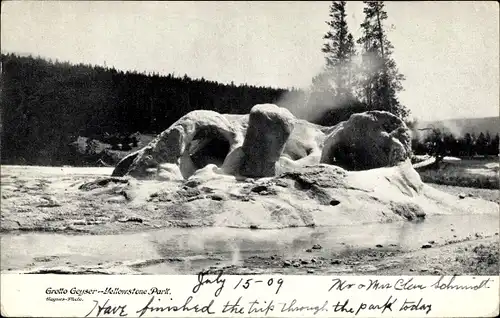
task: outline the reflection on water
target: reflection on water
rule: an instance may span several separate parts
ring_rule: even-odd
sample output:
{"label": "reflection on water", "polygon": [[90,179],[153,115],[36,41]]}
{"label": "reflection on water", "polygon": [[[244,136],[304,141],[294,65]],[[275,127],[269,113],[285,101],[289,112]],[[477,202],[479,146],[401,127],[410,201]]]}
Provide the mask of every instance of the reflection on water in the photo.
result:
{"label": "reflection on water", "polygon": [[202,268],[208,259],[212,262],[219,260],[222,265],[238,265],[249,256],[268,256],[276,254],[285,257],[292,257],[303,254],[305,249],[310,248],[315,244],[320,244],[323,248],[323,252],[340,252],[345,249],[373,247],[377,244],[395,244],[404,249],[414,249],[431,240],[443,242],[457,235],[461,238],[480,232],[491,235],[499,230],[498,216],[477,215],[435,216],[419,223],[401,222],[355,226],[321,227],[317,228],[294,228],[274,230],[257,230],[226,228],[171,228],[140,233],[116,235],[83,235],[79,236],[58,234],[12,234],[2,235],[1,240],[2,257],[1,261],[2,269],[27,267],[36,257],[51,256],[46,265],[63,264],[94,265],[101,263],[160,259],[167,258],[182,258],[177,266],[184,268]]}

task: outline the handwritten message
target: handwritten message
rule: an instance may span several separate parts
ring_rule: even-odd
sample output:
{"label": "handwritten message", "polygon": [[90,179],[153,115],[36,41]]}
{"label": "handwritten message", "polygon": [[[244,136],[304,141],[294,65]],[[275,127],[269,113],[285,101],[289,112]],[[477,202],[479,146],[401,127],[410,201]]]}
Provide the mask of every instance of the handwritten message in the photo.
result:
{"label": "handwritten message", "polygon": [[[213,273],[202,272],[197,275],[185,276],[108,276],[95,281],[92,275],[83,280],[77,275],[68,280],[58,277],[57,282],[50,282],[40,277],[39,284],[46,283],[40,294],[32,294],[35,288],[31,288],[30,299],[46,304],[41,308],[55,317],[71,315],[86,317],[206,317],[210,316],[225,317],[249,316],[260,317],[292,317],[296,316],[341,317],[364,317],[387,316],[391,317],[458,316],[474,316],[484,314],[492,314],[498,309],[499,277],[443,276],[438,277],[426,276],[379,277],[344,276],[226,275],[221,271]],[[18,310],[2,300],[3,311],[11,308]],[[11,282],[16,279],[5,274]],[[21,277],[30,275],[18,275],[17,280]]]}

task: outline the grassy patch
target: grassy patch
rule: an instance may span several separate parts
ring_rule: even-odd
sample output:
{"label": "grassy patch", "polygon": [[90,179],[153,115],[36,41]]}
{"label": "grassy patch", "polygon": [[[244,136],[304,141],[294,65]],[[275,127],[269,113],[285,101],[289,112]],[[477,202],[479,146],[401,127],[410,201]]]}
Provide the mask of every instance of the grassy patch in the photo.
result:
{"label": "grassy patch", "polygon": [[498,240],[497,242],[485,244],[480,244],[472,248],[471,252],[460,256],[456,259],[464,265],[466,273],[467,272],[475,273],[477,275],[498,275],[500,271],[499,268],[499,245]]}
{"label": "grassy patch", "polygon": [[460,195],[464,195],[468,197],[477,198],[493,202],[500,203],[500,192],[496,189],[473,188],[469,187],[464,187],[445,185],[441,184],[429,183],[429,185],[440,190],[450,194],[458,196]]}
{"label": "grassy patch", "polygon": [[446,162],[441,164],[439,169],[420,169],[418,170],[423,182],[472,188],[495,189],[499,189],[500,185],[498,171],[498,160],[462,160],[455,162]]}

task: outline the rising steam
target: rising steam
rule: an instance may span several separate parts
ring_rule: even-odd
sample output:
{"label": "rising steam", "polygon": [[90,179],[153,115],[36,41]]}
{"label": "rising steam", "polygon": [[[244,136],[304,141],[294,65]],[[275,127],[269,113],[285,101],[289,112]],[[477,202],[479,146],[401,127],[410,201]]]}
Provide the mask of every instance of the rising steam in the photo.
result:
{"label": "rising steam", "polygon": [[239,246],[238,246],[236,242],[232,242],[231,245],[232,252],[231,260],[231,264],[237,266],[242,264],[243,262],[240,252]]}
{"label": "rising steam", "polygon": [[332,91],[337,90],[337,82],[346,74],[350,74],[351,80],[346,83],[346,87],[355,96],[359,96],[359,83],[366,77],[373,78],[380,72],[381,68],[380,58],[373,54],[365,54],[362,58],[357,56],[352,60],[327,71],[323,70],[313,78],[313,82],[309,87],[298,91],[292,91],[284,94],[276,104],[289,110],[297,117],[303,119],[310,121],[314,121],[324,114],[326,111],[340,107],[345,106],[345,99],[341,98],[336,98]]}
{"label": "rising steam", "polygon": [[445,120],[443,121],[435,122],[431,123],[427,122],[418,123],[412,130],[412,136],[422,142],[424,141],[426,137],[430,135],[435,128],[446,134],[451,134],[456,137],[462,137],[466,132],[464,128],[459,126],[452,120]]}

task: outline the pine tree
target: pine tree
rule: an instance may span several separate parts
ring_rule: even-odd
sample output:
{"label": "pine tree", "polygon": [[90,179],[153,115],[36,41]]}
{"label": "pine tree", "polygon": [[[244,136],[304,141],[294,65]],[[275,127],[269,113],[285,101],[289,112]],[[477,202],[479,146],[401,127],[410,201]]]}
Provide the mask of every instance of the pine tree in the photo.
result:
{"label": "pine tree", "polygon": [[499,153],[500,139],[499,133],[498,132],[492,140],[490,144],[490,150],[489,154],[491,155],[498,156]]}
{"label": "pine tree", "polygon": [[384,22],[387,18],[387,13],[384,9],[384,5],[383,1],[364,1],[365,7],[363,11],[365,15],[365,19],[361,25],[362,35],[356,42],[362,46],[362,57],[360,87],[358,93],[362,100],[367,104],[370,109],[377,110],[386,110],[402,118],[406,118],[410,113],[405,106],[401,104],[396,94],[403,89],[401,82],[404,80],[404,76],[400,73],[392,56],[394,47],[388,39],[384,26]]}
{"label": "pine tree", "polygon": [[485,137],[484,154],[486,156],[490,154],[490,150],[492,142],[492,139],[490,134],[489,131],[486,131]]}
{"label": "pine tree", "polygon": [[469,158],[472,154],[472,152],[473,140],[472,136],[470,133],[466,133],[464,137],[463,142],[464,150]]}
{"label": "pine tree", "polygon": [[476,145],[476,150],[478,155],[484,155],[485,153],[486,148],[487,144],[485,134],[482,132],[481,131],[478,137],[477,136]]}
{"label": "pine tree", "polygon": [[328,32],[323,37],[326,41],[322,48],[322,52],[325,53],[325,65],[324,72],[313,79],[313,89],[323,91],[330,91],[334,96],[338,103],[352,98],[353,94],[353,87],[354,83],[353,79],[352,60],[356,53],[354,43],[354,39],[347,26],[346,1],[333,1],[331,5],[329,14],[330,20],[325,22],[329,27]]}
{"label": "pine tree", "polygon": [[352,60],[356,53],[354,45],[353,35],[349,32],[346,19],[346,1],[333,1],[330,7],[330,15],[331,20],[326,22],[330,29],[323,37],[327,41],[322,48],[322,52],[325,53],[326,66],[326,70],[334,79],[337,95],[344,97],[350,97],[352,94],[353,77],[352,66]]}

